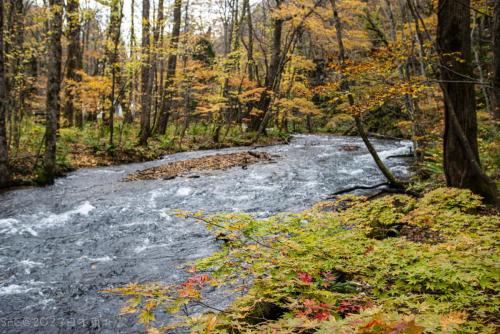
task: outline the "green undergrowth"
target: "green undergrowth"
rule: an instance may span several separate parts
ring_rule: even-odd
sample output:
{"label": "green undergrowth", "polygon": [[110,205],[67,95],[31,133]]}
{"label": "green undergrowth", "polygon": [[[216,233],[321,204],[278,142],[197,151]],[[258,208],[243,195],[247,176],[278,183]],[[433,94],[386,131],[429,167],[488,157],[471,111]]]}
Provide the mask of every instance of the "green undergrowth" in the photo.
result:
{"label": "green undergrowth", "polygon": [[[365,197],[344,196],[333,202],[323,202],[311,209],[297,214],[279,214],[266,219],[259,220],[248,214],[227,213],[208,216],[198,213],[180,213],[180,215],[205,224],[221,242],[219,251],[197,262],[187,270],[193,275],[180,285],[134,284],[110,291],[131,297],[122,313],[136,313],[150,333],[166,332],[178,326],[190,326],[193,333],[484,333],[498,333],[498,280],[499,276],[498,229],[500,217],[487,212],[478,196],[466,190],[438,188],[417,199],[404,195],[392,195],[369,201]],[[231,290],[237,298],[227,309],[215,311],[204,296],[211,286]],[[159,309],[178,315],[178,321],[165,325],[155,321],[155,314]],[[200,315],[182,314],[191,305],[202,305],[207,312]]]}
{"label": "green undergrowth", "polygon": [[[180,152],[252,145],[269,145],[288,142],[290,135],[271,128],[265,136],[256,137],[255,133],[247,132],[236,126],[224,128],[218,142],[214,141],[213,135],[214,127],[198,123],[192,123],[181,137],[179,128],[172,124],[168,127],[165,135],[154,135],[149,139],[147,147],[138,145],[138,141],[140,129],[138,122],[127,124],[117,123],[114,129],[114,138],[113,145],[109,145],[109,129],[100,122],[96,123],[89,122],[82,128],[72,127],[59,129],[57,136],[57,150],[56,155],[57,175],[61,176],[70,171],[82,168],[113,165],[125,163],[148,161],[158,159],[164,155]],[[17,143],[11,143],[9,159],[14,185],[31,185],[39,183],[43,168],[43,143],[45,128],[40,124],[27,120],[23,123],[21,134]]]}

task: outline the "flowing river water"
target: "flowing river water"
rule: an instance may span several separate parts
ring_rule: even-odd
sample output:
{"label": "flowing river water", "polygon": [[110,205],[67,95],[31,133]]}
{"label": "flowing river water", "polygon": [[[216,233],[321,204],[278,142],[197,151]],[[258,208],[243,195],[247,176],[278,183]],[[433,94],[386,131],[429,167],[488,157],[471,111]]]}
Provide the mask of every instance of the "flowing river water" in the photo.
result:
{"label": "flowing river water", "polygon": [[[200,173],[201,177],[181,177],[171,180],[120,182],[128,173],[173,161],[250,149],[240,148],[182,153],[167,156],[163,159],[150,162],[80,170],[58,180],[51,187],[18,189],[0,194],[0,333],[135,333],[142,330],[133,317],[117,315],[124,299],[99,292],[106,288],[122,286],[131,282],[179,282],[186,277],[181,265],[209,254],[217,248],[217,243],[202,225],[176,218],[172,211],[176,209],[214,211],[239,211],[252,212],[261,217],[280,211],[300,211],[325,198],[332,192],[355,185],[373,185],[384,180],[361,141],[357,138],[304,135],[298,135],[288,144],[256,149],[276,156],[275,163],[258,163],[245,168],[237,167],[229,170]],[[398,176],[409,175],[409,163],[403,159],[387,157],[409,153],[411,143],[404,141],[373,140],[381,156]],[[231,298],[213,291],[211,298],[212,306],[225,307]],[[356,150],[347,150],[345,145],[360,147]]]}

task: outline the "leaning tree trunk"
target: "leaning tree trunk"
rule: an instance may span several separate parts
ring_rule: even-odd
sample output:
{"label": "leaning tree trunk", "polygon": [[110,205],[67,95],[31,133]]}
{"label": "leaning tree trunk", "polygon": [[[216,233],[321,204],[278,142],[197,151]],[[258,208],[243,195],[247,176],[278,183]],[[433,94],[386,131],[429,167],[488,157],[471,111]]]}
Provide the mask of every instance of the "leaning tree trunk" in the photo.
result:
{"label": "leaning tree trunk", "polygon": [[8,164],[8,152],[6,128],[7,98],[7,91],[5,80],[5,63],[4,50],[3,31],[4,26],[3,21],[4,13],[4,8],[3,1],[0,1],[0,188],[7,187],[10,183],[10,172]]}
{"label": "leaning tree trunk", "polygon": [[43,182],[49,184],[53,184],[56,172],[56,140],[60,107],[60,102],[59,95],[61,87],[61,70],[62,48],[61,44],[62,28],[62,22],[63,0],[49,0],[50,9],[49,30],[47,75],[48,77],[47,86],[46,109],[45,153]]}
{"label": "leaning tree trunk", "polygon": [[444,161],[445,174],[448,186],[470,189],[474,192],[483,195],[489,202],[498,202],[496,185],[485,175],[480,166],[477,139],[477,125],[475,103],[475,92],[473,84],[466,82],[472,75],[470,11],[470,0],[455,1],[439,0],[437,41],[440,54],[441,69],[440,73],[441,85],[445,99]]}
{"label": "leaning tree trunk", "polygon": [[153,80],[151,70],[150,55],[151,57],[150,42],[150,24],[149,20],[150,4],[150,0],[143,0],[142,5],[142,36],[141,79],[141,123],[140,144],[146,147],[150,132],[150,121],[151,101],[151,97]]}
{"label": "leaning tree trunk", "polygon": [[181,22],[181,18],[182,0],[175,0],[174,4],[173,19],[174,21],[172,29],[170,44],[170,53],[168,58],[167,73],[166,72],[165,87],[167,92],[161,104],[161,112],[158,126],[157,133],[163,135],[165,134],[172,107],[174,90],[173,81],[175,75],[177,63],[177,57],[178,43],[180,34]]}
{"label": "leaning tree trunk", "polygon": [[[371,143],[365,130],[362,123],[361,116],[356,114],[354,117],[357,130],[364,143],[379,169],[393,187],[397,188],[404,189],[404,185],[395,177],[379,156],[377,151]],[[335,0],[330,0],[331,6],[332,6],[334,23],[336,31],[336,36],[339,50],[338,53],[339,64],[341,68],[345,67],[346,54],[343,42],[342,28],[342,24],[338,14],[337,4]],[[354,98],[350,91],[349,80],[342,79],[341,88],[342,89],[348,92],[348,102],[352,107],[354,104]],[[342,77],[343,73],[341,73]]]}
{"label": "leaning tree trunk", "polygon": [[79,0],[67,0],[67,7],[68,31],[67,63],[66,64],[66,86],[65,93],[66,99],[64,107],[64,117],[66,118],[68,126],[73,126],[74,122],[79,127],[83,127],[82,112],[75,101],[75,92],[76,84],[82,80],[79,71],[81,71],[83,62],[82,57],[82,52],[80,38],[80,21]]}
{"label": "leaning tree trunk", "polygon": [[492,108],[495,117],[498,121],[500,118],[500,1],[497,0],[495,4],[494,17],[493,40],[493,69],[492,96],[491,94],[492,102]]}

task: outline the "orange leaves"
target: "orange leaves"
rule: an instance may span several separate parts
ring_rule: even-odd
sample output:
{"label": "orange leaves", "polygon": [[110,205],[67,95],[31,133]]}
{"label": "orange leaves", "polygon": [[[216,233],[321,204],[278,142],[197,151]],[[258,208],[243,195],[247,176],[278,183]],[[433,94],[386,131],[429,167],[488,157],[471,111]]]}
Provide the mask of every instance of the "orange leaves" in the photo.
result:
{"label": "orange leaves", "polygon": [[84,111],[92,113],[97,112],[98,109],[106,107],[102,103],[103,97],[110,96],[111,90],[111,82],[110,78],[103,76],[94,76],[88,75],[83,71],[77,71],[78,75],[82,78],[81,82],[68,82],[71,86],[71,92],[82,106]]}
{"label": "orange leaves", "polygon": [[205,329],[207,332],[212,331],[215,329],[217,322],[218,318],[217,315],[210,315],[208,318],[207,322],[206,320],[206,325]]}
{"label": "orange leaves", "polygon": [[237,96],[241,103],[256,102],[259,100],[262,94],[266,89],[265,87],[259,87],[255,88],[244,91]]}
{"label": "orange leaves", "polygon": [[178,290],[179,297],[184,298],[196,300],[201,298],[201,294],[200,289],[204,287],[208,283],[213,281],[208,275],[205,274],[201,275],[196,275],[189,278],[185,282],[181,284]]}
{"label": "orange leaves", "polygon": [[451,313],[444,315],[443,314],[440,318],[440,323],[443,330],[446,330],[450,328],[456,327],[456,325],[459,325],[465,322],[467,318],[467,314],[464,312],[451,312]]}
{"label": "orange leaves", "polygon": [[415,319],[407,320],[401,320],[394,322],[388,322],[378,316],[376,316],[367,323],[359,327],[358,328],[358,333],[363,334],[379,333],[388,334],[422,334],[425,328],[417,325],[416,326]]}

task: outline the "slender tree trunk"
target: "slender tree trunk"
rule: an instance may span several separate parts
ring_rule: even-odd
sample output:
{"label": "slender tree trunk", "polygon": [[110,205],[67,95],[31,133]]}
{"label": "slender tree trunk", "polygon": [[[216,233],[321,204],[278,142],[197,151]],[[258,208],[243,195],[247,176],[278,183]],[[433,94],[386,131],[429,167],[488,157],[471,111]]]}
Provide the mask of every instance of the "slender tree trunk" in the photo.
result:
{"label": "slender tree trunk", "polygon": [[248,31],[248,38],[247,53],[248,71],[249,81],[255,81],[256,64],[254,59],[253,50],[253,26],[251,8],[250,4],[250,0],[244,0],[244,10],[246,10],[246,16]]}
{"label": "slender tree trunk", "polygon": [[493,41],[493,69],[492,92],[491,96],[492,108],[496,119],[499,120],[500,118],[500,1],[497,0],[495,3],[494,16]]}
{"label": "slender tree trunk", "polygon": [[158,98],[162,84],[157,80],[161,75],[161,65],[160,52],[162,46],[162,42],[161,38],[163,29],[164,21],[164,0],[158,0],[158,7],[156,23],[153,29],[153,40],[152,44],[154,49],[151,56],[152,72],[153,79],[152,96],[154,98],[153,117],[151,128],[155,129],[157,121],[158,107]]}
{"label": "slender tree trunk", "polygon": [[445,174],[448,186],[470,189],[474,192],[482,195],[490,202],[498,202],[497,192],[495,184],[485,175],[480,166],[477,141],[477,125],[475,103],[475,93],[473,84],[464,82],[468,80],[472,75],[470,11],[470,0],[462,0],[462,2],[439,0],[437,41],[441,59],[441,85],[445,99],[444,163]]}
{"label": "slender tree trunk", "polygon": [[[280,18],[272,18],[273,26],[273,31],[271,59],[268,70],[266,74],[265,83],[266,90],[262,94],[258,106],[261,112],[260,116],[253,119],[248,130],[255,131],[264,133],[270,116],[269,110],[272,98],[271,97],[272,92],[275,90],[279,73],[282,53],[281,50],[282,33],[284,20]],[[281,0],[278,0],[276,9],[279,10],[281,6]]]}
{"label": "slender tree trunk", "polygon": [[110,106],[109,131],[110,131],[109,144],[110,148],[114,145],[113,141],[114,131],[114,112],[117,105],[116,98],[116,84],[117,70],[119,70],[118,59],[118,49],[120,41],[120,35],[122,16],[122,12],[123,4],[122,0],[111,0],[110,29],[110,39],[112,50],[111,48],[108,52],[109,65],[111,69],[112,84],[110,100],[111,104]]}
{"label": "slender tree trunk", "polygon": [[[404,188],[403,184],[397,180],[390,170],[385,165],[379,156],[376,150],[371,143],[365,130],[362,123],[361,117],[357,115],[354,115],[355,122],[357,130],[364,143],[379,169],[393,187],[400,188]],[[341,68],[345,67],[346,54],[343,42],[342,28],[342,24],[338,14],[338,8],[337,10],[336,0],[330,0],[331,5],[332,5],[334,22],[339,50],[338,53],[339,64]],[[354,98],[350,91],[349,81],[343,80],[340,88],[348,92],[348,99],[350,106],[354,105]]]}
{"label": "slender tree trunk", "polygon": [[73,126],[74,121],[78,127],[83,127],[83,122],[80,108],[75,101],[75,92],[76,84],[81,81],[81,75],[77,72],[82,70],[83,55],[81,48],[80,34],[81,30],[80,25],[80,21],[79,0],[67,0],[67,7],[68,31],[67,63],[66,64],[66,86],[65,93],[66,99],[64,107],[64,115],[67,121],[68,126]]}
{"label": "slender tree trunk", "polygon": [[60,105],[61,73],[62,51],[61,39],[62,33],[62,24],[63,0],[49,0],[50,10],[48,52],[48,74],[46,104],[46,121],[45,144],[44,174],[42,181],[48,184],[53,184],[56,172],[56,141],[59,115],[60,111]]}
{"label": "slender tree trunk", "polygon": [[19,147],[21,132],[21,121],[25,106],[24,100],[26,87],[24,68],[24,42],[25,28],[24,24],[25,6],[23,0],[13,0],[11,3],[12,22],[11,29],[12,42],[10,53],[12,58],[11,65],[11,85],[9,91],[10,95],[9,108],[10,106],[11,120],[10,124],[12,137],[11,144],[16,155]]}
{"label": "slender tree trunk", "polygon": [[484,84],[485,80],[484,72],[481,64],[480,55],[478,48],[480,48],[480,41],[481,35],[478,31],[476,41],[476,26],[481,24],[476,21],[476,13],[473,13],[472,27],[471,32],[471,43],[474,62],[475,66],[476,66],[479,77],[480,83],[481,81],[480,88],[483,95],[486,109],[486,110],[492,114],[494,113],[491,107],[490,100],[490,96],[487,89]]}
{"label": "slender tree trunk", "polygon": [[175,0],[174,4],[173,19],[174,20],[172,30],[170,42],[170,53],[168,59],[167,71],[165,81],[165,88],[167,92],[161,107],[160,119],[158,124],[157,133],[163,135],[165,134],[172,107],[174,90],[173,81],[175,75],[177,63],[177,54],[181,23],[181,18],[182,0]]}
{"label": "slender tree trunk", "polygon": [[7,89],[5,79],[5,67],[4,44],[3,36],[4,30],[4,25],[3,21],[4,15],[4,5],[3,1],[0,1],[0,188],[6,187],[10,185],[10,173],[9,166],[6,127],[7,99]]}
{"label": "slender tree trunk", "polygon": [[[129,96],[128,107],[126,111],[124,119],[124,123],[132,123],[134,119],[134,115],[136,107],[135,98],[135,91],[137,86],[136,81],[136,73],[135,66],[130,66],[129,75]],[[130,42],[130,46],[129,57],[131,62],[135,65],[136,57],[135,47],[136,47],[135,27],[134,23],[135,11],[135,0],[131,0],[131,11]]]}
{"label": "slender tree trunk", "polygon": [[150,0],[143,0],[142,5],[142,36],[141,79],[141,123],[140,144],[147,147],[147,142],[150,135],[150,121],[151,101],[152,81],[151,60],[150,33],[150,24],[149,20],[150,6]]}

